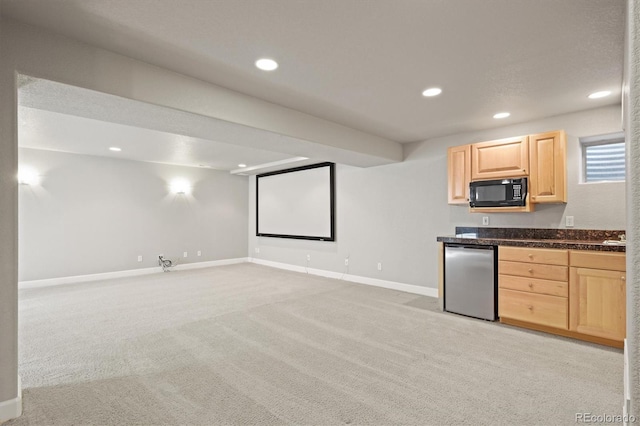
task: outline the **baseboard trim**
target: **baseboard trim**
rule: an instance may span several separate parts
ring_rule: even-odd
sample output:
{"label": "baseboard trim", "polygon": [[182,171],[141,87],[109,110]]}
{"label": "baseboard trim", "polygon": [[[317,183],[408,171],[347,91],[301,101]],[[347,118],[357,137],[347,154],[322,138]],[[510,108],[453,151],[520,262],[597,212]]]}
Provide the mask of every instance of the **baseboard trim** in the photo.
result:
{"label": "baseboard trim", "polygon": [[437,298],[438,296],[438,289],[419,286],[392,281],[378,279],[360,276],[313,268],[307,268],[300,266],[254,258],[249,258],[248,261],[252,263],[291,271],[304,273],[336,279],[362,284],[390,289]]}
{"label": "baseboard trim", "polygon": [[[281,269],[304,273],[357,283],[407,292],[437,298],[438,294],[438,288],[430,288],[392,281],[378,279],[331,271],[300,266],[254,258],[234,258],[220,260],[180,264],[174,266],[172,270],[178,271],[236,264],[248,262]],[[19,288],[38,288],[66,284],[89,282],[110,279],[145,275],[163,272],[161,267],[137,269],[94,274],[19,282]]]}
{"label": "baseboard trim", "polygon": [[[130,270],[110,272],[86,275],[71,276],[39,280],[23,281],[19,282],[19,288],[23,289],[32,288],[38,288],[66,284],[89,282],[109,279],[138,276],[163,272],[159,265],[158,267],[145,268]],[[234,258],[218,260],[181,264],[176,265],[171,269],[177,271],[204,268],[215,266],[220,266],[247,262],[249,258]]]}
{"label": "baseboard trim", "polygon": [[235,264],[244,263],[248,262],[249,258],[239,258],[227,259],[211,261],[199,262],[183,264],[179,264],[174,267],[173,270],[188,270],[204,268],[218,266],[222,266]]}
{"label": "baseboard trim", "polygon": [[20,417],[22,414],[22,389],[21,380],[18,375],[18,393],[17,397],[10,400],[0,402],[0,423],[6,422],[6,421]]}

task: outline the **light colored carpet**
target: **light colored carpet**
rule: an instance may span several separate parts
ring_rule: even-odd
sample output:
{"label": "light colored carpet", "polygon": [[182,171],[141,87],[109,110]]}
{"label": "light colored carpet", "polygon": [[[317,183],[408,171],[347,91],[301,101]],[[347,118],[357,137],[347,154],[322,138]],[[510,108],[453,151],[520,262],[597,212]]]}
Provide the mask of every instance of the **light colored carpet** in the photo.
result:
{"label": "light colored carpet", "polygon": [[623,357],[620,351],[439,312],[434,299],[250,264],[238,265],[20,291],[20,369],[24,390],[24,416],[6,425],[225,425],[335,424],[418,425],[575,424],[575,413],[616,414],[621,410]]}

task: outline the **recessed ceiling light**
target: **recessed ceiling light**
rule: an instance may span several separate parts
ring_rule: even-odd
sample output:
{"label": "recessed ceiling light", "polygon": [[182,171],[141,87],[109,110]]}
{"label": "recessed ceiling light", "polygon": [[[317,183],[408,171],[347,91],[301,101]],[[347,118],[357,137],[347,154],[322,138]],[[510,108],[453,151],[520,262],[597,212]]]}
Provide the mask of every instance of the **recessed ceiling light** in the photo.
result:
{"label": "recessed ceiling light", "polygon": [[262,70],[267,71],[272,71],[278,68],[278,63],[274,60],[266,58],[258,59],[255,63],[256,67]]}
{"label": "recessed ceiling light", "polygon": [[122,151],[122,149],[118,147],[110,147],[109,150],[111,151],[118,152]]}
{"label": "recessed ceiling light", "polygon": [[247,165],[243,163],[239,164],[238,163],[238,167],[242,168],[247,167]]}
{"label": "recessed ceiling light", "polygon": [[436,96],[442,93],[442,89],[433,87],[435,88],[430,88],[423,91],[422,94],[423,96],[428,97]]}
{"label": "recessed ceiling light", "polygon": [[611,91],[598,91],[600,92],[596,92],[589,95],[588,98],[592,99],[596,99],[605,97],[610,95],[611,93]]}
{"label": "recessed ceiling light", "polygon": [[493,117],[493,118],[498,119],[506,118],[510,116],[510,113],[508,112],[499,112],[501,113],[496,113]]}

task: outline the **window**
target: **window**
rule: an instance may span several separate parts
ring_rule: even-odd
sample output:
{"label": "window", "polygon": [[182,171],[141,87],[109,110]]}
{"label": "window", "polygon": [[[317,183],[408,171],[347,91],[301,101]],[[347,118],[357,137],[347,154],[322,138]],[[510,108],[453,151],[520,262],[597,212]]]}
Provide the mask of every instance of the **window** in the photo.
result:
{"label": "window", "polygon": [[604,135],[585,138],[581,138],[582,151],[583,155],[583,181],[588,183],[593,182],[600,182],[621,181],[625,181],[625,145],[623,132],[614,134]]}

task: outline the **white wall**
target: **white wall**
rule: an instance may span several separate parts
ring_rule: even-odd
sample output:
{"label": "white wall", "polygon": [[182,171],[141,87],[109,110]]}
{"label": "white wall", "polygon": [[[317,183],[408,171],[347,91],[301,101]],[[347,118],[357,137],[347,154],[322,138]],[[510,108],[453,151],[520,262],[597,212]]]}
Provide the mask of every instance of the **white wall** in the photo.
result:
{"label": "white wall", "polygon": [[629,0],[627,4],[627,15],[625,57],[625,79],[624,96],[625,128],[628,150],[627,163],[628,167],[626,187],[629,201],[627,207],[628,219],[627,272],[627,347],[629,359],[629,390],[631,402],[630,413],[637,417],[640,413],[640,314],[640,249],[640,5],[637,1]]}
{"label": "white wall", "polygon": [[[35,167],[42,176],[40,185],[21,185],[19,189],[19,280],[24,281],[118,271],[157,266],[157,256],[161,254],[180,263],[185,263],[247,257],[247,208],[248,178],[210,169],[174,166],[22,148],[19,152],[19,164]],[[191,194],[172,194],[169,190],[170,181],[178,177],[186,178],[194,186]],[[138,255],[143,255],[143,262],[137,262]],[[202,257],[195,256],[199,249]],[[186,250],[188,257],[182,258]]]}
{"label": "white wall", "polygon": [[[596,229],[625,229],[625,183],[579,184],[581,157],[578,137],[588,136],[621,131],[621,110],[619,106],[611,106],[497,129],[466,133],[407,145],[405,149],[406,160],[402,163],[364,169],[338,165],[336,172],[337,233],[335,242],[298,241],[255,236],[255,177],[251,179],[249,195],[250,210],[249,225],[249,242],[250,256],[266,260],[345,273],[344,258],[350,256],[350,274],[433,288],[437,288],[437,236],[453,234],[455,226],[480,226],[482,214],[469,214],[468,207],[447,205],[447,147],[519,135],[562,129],[567,132],[568,154],[568,204],[539,206],[534,213],[512,213],[490,214],[491,226],[562,228],[566,214],[575,216],[575,228]],[[383,262],[383,271],[377,271],[377,262]],[[306,254],[312,255],[307,266]]]}
{"label": "white wall", "polygon": [[[15,178],[17,171],[17,116],[16,109],[17,93],[15,85],[15,71],[13,67],[5,66],[8,51],[7,40],[4,36],[6,25],[0,15],[0,404],[16,405],[18,394],[18,377],[17,372],[18,352],[17,331],[18,309],[18,292],[17,288],[18,266],[17,242],[18,236],[18,193]],[[4,414],[0,411],[0,423]]]}

